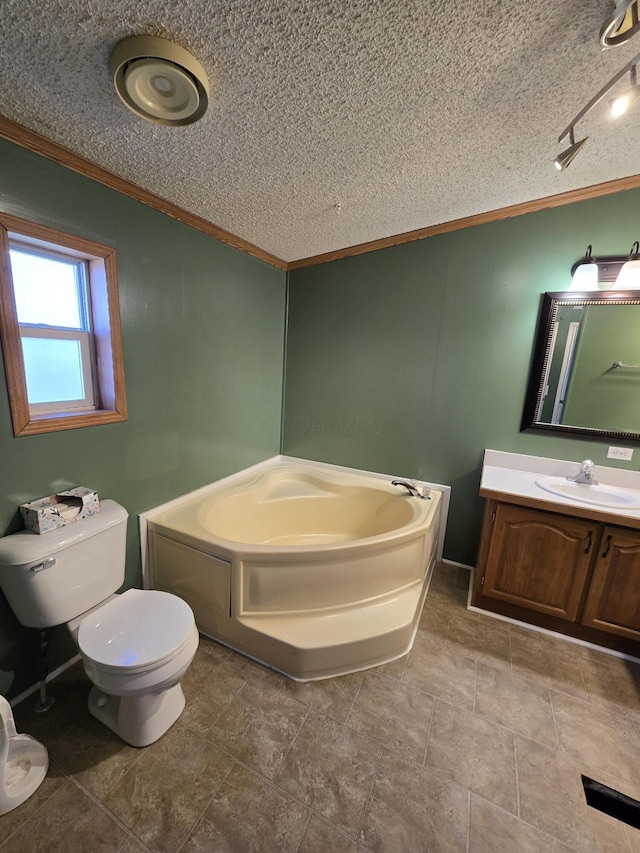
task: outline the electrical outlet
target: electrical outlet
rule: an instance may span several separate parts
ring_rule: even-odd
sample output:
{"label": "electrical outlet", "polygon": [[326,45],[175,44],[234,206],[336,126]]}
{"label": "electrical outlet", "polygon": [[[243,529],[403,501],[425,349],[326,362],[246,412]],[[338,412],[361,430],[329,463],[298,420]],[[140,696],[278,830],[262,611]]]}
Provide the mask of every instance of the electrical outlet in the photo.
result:
{"label": "electrical outlet", "polygon": [[630,461],[633,455],[633,448],[627,448],[623,447],[609,446],[607,454],[607,458],[623,460]]}

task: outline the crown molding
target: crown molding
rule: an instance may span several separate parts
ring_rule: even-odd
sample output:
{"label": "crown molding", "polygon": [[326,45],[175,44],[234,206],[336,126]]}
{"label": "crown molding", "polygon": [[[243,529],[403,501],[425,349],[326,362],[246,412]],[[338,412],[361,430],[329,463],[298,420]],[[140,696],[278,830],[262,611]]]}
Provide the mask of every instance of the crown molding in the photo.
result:
{"label": "crown molding", "polygon": [[0,114],[0,136],[22,147],[26,148],[74,171],[121,193],[250,255],[282,270],[287,271],[287,262],[239,237],[131,182],[95,164],[83,157],[27,128],[5,117]]}
{"label": "crown molding", "polygon": [[112,173],[64,147],[17,123],[0,114],[0,136],[96,181],[273,266],[283,271],[292,271],[345,258],[352,257],[456,231],[628,190],[640,187],[640,175],[635,175],[505,207],[328,252],[288,262],[129,181]]}
{"label": "crown molding", "polygon": [[521,203],[474,215],[426,227],[298,260],[289,262],[287,266],[288,271],[304,268],[340,259],[368,253],[395,246],[452,232],[569,204],[640,187],[640,175],[635,175]]}

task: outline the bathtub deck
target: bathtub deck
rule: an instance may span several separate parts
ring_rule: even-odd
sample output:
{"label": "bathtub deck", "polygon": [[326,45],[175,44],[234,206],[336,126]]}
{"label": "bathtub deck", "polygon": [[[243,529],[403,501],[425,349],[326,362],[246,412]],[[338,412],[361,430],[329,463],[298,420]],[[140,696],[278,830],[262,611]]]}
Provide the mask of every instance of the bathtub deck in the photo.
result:
{"label": "bathtub deck", "polygon": [[302,620],[299,613],[283,615],[256,615],[241,617],[237,620],[242,630],[243,647],[250,656],[285,673],[295,680],[309,681],[353,672],[392,661],[408,652],[412,647],[419,617],[428,588],[428,582],[414,584],[398,592],[357,608],[332,609],[325,612],[305,613]]}

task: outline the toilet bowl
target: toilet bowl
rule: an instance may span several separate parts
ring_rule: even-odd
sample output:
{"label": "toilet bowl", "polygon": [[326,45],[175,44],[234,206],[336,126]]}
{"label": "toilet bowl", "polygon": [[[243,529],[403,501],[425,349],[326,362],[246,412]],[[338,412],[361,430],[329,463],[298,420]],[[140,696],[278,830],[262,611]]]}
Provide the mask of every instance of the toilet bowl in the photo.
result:
{"label": "toilet bowl", "polygon": [[88,700],[89,711],[129,744],[140,747],[148,745],[162,736],[182,712],[186,701],[179,681],[194,657],[198,644],[198,635],[193,613],[188,604],[175,595],[161,591],[131,589],[117,595],[125,580],[125,566],[127,511],[113,501],[104,500],[99,514],[41,535],[26,530],[0,538],[0,585],[16,616],[24,626],[41,629],[66,624],[78,646],[85,670],[93,684]]}
{"label": "toilet bowl", "polygon": [[138,748],[156,741],[179,718],[186,701],[179,681],[192,661],[198,646],[199,637],[192,611],[182,599],[162,591],[130,589],[80,618],[76,639],[85,671],[93,684],[88,703],[90,712],[128,743]]}

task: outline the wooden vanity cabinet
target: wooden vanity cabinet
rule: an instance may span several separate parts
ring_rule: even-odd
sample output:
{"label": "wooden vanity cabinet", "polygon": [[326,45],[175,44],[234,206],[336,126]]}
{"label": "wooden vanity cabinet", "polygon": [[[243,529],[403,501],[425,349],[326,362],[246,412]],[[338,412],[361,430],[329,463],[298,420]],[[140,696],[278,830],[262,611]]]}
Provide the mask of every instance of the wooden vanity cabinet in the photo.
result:
{"label": "wooden vanity cabinet", "polygon": [[508,504],[498,503],[493,512],[491,522],[493,529],[481,584],[482,594],[533,610],[576,622],[591,561],[591,555],[599,535],[598,525],[587,521]]}
{"label": "wooden vanity cabinet", "polygon": [[472,602],[476,606],[634,654],[640,654],[640,531],[606,524],[589,510],[572,515],[496,500],[487,502]]}
{"label": "wooden vanity cabinet", "polygon": [[640,640],[640,532],[607,526],[604,529],[599,550],[592,575],[581,621],[584,625],[632,639]]}

